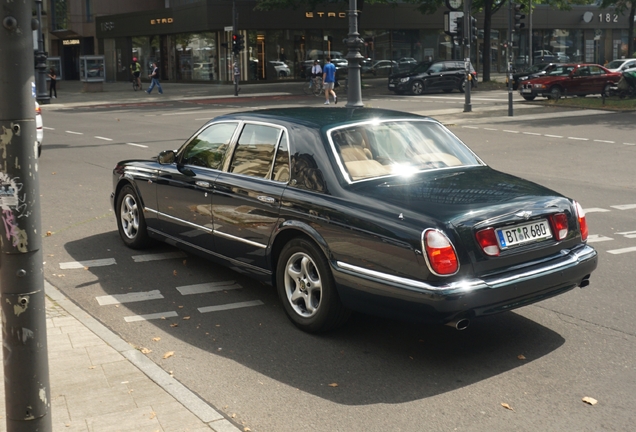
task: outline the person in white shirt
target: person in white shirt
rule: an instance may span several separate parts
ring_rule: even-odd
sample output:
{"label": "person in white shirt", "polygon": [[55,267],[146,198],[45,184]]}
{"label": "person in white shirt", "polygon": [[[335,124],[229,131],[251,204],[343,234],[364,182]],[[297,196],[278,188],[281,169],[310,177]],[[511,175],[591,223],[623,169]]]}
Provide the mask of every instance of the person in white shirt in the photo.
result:
{"label": "person in white shirt", "polygon": [[312,87],[317,77],[322,77],[323,72],[318,60],[314,60],[314,63],[312,67],[311,72],[310,87]]}

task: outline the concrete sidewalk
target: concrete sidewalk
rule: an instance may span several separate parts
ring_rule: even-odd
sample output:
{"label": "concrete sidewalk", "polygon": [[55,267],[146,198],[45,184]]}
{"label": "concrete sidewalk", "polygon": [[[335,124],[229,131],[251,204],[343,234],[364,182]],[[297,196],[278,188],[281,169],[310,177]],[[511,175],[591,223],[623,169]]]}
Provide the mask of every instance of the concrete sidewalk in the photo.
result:
{"label": "concrete sidewalk", "polygon": [[[48,346],[51,394],[51,410],[53,431],[89,432],[142,431],[238,432],[242,431],[144,355],[108,329],[69,300],[57,289],[45,282]],[[0,420],[0,431],[6,431],[6,418],[1,411]],[[0,404],[5,407],[4,385],[0,391]]]}

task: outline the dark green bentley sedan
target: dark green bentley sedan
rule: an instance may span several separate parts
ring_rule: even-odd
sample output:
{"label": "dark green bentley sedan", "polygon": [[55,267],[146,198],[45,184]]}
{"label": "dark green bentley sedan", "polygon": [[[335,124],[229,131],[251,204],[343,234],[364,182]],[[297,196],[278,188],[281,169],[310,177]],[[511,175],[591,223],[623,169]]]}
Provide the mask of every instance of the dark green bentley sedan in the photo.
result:
{"label": "dark green bentley sedan", "polygon": [[121,237],[130,248],[144,248],[155,238],[246,272],[275,286],[290,320],[303,331],[316,332],[337,328],[355,311],[425,322],[450,324],[461,330],[475,317],[507,311],[588,285],[590,275],[597,265],[597,252],[586,243],[588,231],[584,213],[579,203],[539,185],[492,169],[437,120],[401,112],[372,109],[313,109],[301,108],[244,112],[218,117],[205,124],[177,150],[165,150],[152,160],[129,160],[118,163],[114,169],[112,200]]}

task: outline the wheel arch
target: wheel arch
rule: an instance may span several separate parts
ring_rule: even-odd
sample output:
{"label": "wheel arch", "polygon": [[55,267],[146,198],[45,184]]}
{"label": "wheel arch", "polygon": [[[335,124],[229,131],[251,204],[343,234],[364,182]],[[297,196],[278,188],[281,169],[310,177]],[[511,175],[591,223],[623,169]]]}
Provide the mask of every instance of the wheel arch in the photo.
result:
{"label": "wheel arch", "polygon": [[[123,176],[123,177],[119,179],[114,191],[114,195],[113,206],[116,207],[117,203],[118,199],[122,189],[126,186],[131,186],[133,189],[142,207],[145,208],[144,199],[136,183],[132,177],[127,176]],[[116,208],[112,209],[116,211]]]}

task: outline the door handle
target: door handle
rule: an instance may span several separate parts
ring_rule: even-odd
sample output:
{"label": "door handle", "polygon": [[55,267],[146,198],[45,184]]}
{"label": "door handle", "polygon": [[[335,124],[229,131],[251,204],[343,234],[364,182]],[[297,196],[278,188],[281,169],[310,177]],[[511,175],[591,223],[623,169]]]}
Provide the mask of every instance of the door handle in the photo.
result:
{"label": "door handle", "polygon": [[275,198],[267,196],[257,196],[257,199],[260,201],[267,203],[272,204],[276,202]]}
{"label": "door handle", "polygon": [[196,180],[195,185],[202,188],[210,188],[210,183],[206,181],[197,181]]}

